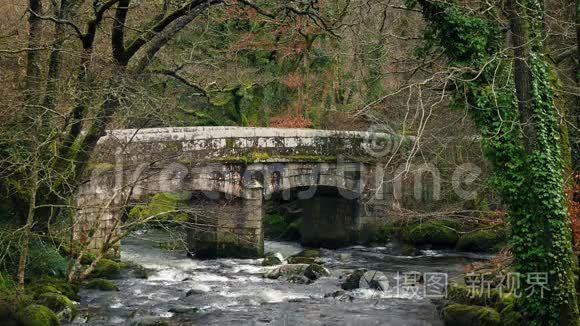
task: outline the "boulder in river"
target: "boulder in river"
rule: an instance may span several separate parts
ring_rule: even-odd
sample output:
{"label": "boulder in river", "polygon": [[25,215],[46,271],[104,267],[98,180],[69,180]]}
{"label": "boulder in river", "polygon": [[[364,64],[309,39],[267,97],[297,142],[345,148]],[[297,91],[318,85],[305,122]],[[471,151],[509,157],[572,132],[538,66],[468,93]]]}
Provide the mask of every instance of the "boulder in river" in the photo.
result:
{"label": "boulder in river", "polygon": [[109,280],[103,279],[94,279],[90,281],[84,286],[88,289],[94,289],[102,291],[119,291],[119,289],[116,284]]}
{"label": "boulder in river", "polygon": [[357,269],[347,276],[345,280],[341,285],[342,290],[352,290],[356,289],[360,287],[360,281],[361,279],[367,271],[366,269]]}
{"label": "boulder in river", "polygon": [[37,298],[37,303],[41,304],[47,307],[53,311],[62,319],[67,321],[71,321],[74,317],[76,313],[76,307],[75,303],[65,296],[61,294],[55,293],[44,293]]}
{"label": "boulder in river", "polygon": [[286,265],[282,265],[266,273],[264,276],[270,279],[277,279],[282,276],[303,275],[305,270],[310,265],[306,264],[288,264]]}
{"label": "boulder in river", "polygon": [[308,284],[312,283],[312,280],[307,277],[303,275],[292,275],[287,278],[287,280],[288,282],[298,284]]}
{"label": "boulder in river", "polygon": [[347,300],[349,301],[353,301],[354,299],[354,297],[346,292],[342,290],[337,290],[337,291],[325,294],[324,297],[327,298],[333,298],[338,299],[341,301]]}
{"label": "boulder in river", "polygon": [[301,257],[293,256],[288,258],[288,263],[291,264],[312,264],[317,263],[320,261],[316,258],[312,257]]}
{"label": "boulder in river", "polygon": [[500,315],[494,308],[460,304],[449,304],[443,309],[442,314],[445,325],[450,326],[497,326],[501,325],[500,319]]}
{"label": "boulder in river", "polygon": [[330,276],[330,274],[329,270],[322,266],[318,264],[311,264],[305,269],[304,274],[305,276],[312,280],[316,280],[320,278],[321,277],[325,277]]}
{"label": "boulder in river", "polygon": [[279,253],[276,253],[267,255],[266,256],[262,262],[262,266],[271,266],[280,265],[284,263],[284,259],[282,255]]}
{"label": "boulder in river", "polygon": [[120,275],[122,267],[121,264],[112,260],[103,258],[104,259],[99,260],[91,274],[91,277],[96,278],[107,278],[109,279],[118,278]]}

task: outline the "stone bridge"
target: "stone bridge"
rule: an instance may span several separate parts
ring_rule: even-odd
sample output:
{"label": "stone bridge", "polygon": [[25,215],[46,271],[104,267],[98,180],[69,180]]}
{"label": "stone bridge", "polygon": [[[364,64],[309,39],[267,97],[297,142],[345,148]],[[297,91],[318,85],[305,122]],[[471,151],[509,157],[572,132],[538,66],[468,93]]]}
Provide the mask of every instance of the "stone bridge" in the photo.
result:
{"label": "stone bridge", "polygon": [[[193,226],[188,235],[188,244],[192,252],[201,257],[231,256],[238,257],[251,257],[263,254],[263,230],[264,202],[275,196],[305,200],[310,216],[303,219],[303,242],[307,244],[321,244],[356,243],[369,223],[376,217],[378,207],[385,204],[385,191],[382,187],[383,171],[378,167],[372,146],[379,138],[383,147],[390,146],[393,151],[399,150],[406,143],[403,138],[388,134],[351,131],[226,127],[186,127],[182,128],[168,128],[113,130],[100,139],[89,166],[86,181],[80,188],[77,198],[78,213],[75,222],[75,238],[93,249],[103,246],[118,248],[115,239],[123,231],[124,209],[133,203],[147,201],[153,194],[170,192],[179,194],[193,205],[204,207],[205,214],[192,214],[190,218]],[[314,200],[323,192],[329,191],[339,198],[338,204],[330,204]]]}

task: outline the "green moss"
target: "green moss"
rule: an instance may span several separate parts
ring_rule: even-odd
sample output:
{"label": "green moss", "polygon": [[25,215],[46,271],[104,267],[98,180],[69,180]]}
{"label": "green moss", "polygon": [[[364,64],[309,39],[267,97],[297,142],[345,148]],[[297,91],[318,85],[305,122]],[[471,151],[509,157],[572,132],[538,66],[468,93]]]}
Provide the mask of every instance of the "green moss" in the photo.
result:
{"label": "green moss", "polygon": [[472,232],[462,235],[459,240],[457,244],[457,249],[461,250],[472,251],[491,251],[499,245],[505,244],[507,239],[507,235],[505,230],[495,228],[497,229],[490,229],[476,230]]}
{"label": "green moss", "polygon": [[29,305],[22,309],[17,312],[17,318],[21,326],[59,326],[60,324],[59,320],[54,312],[47,307],[46,306],[34,304],[35,305]]}
{"label": "green moss", "polygon": [[34,281],[34,283],[30,284],[30,291],[35,297],[39,297],[41,295],[45,293],[52,293],[61,294],[69,298],[69,299],[77,301],[80,300],[78,293],[79,288],[78,284],[68,283],[64,279],[53,277],[43,277]]}
{"label": "green moss", "polygon": [[235,138],[226,138],[226,148],[234,148],[235,146]]}
{"label": "green moss", "polygon": [[15,289],[16,287],[16,283],[12,277],[9,274],[5,273],[0,273],[0,292],[11,291]]}
{"label": "green moss", "polygon": [[148,204],[141,205],[137,205],[132,208],[129,213],[129,220],[142,220],[154,216],[157,221],[164,221],[185,222],[189,222],[189,215],[183,211],[185,207],[185,202],[183,201],[180,193],[173,193],[168,192],[164,193],[158,193],[152,196]]}
{"label": "green moss", "polygon": [[439,222],[424,222],[426,223],[421,223],[402,230],[402,238],[405,242],[417,245],[422,245],[429,244],[439,246],[452,246],[456,244],[459,238],[457,232],[452,228]]}
{"label": "green moss", "polygon": [[44,293],[38,297],[36,301],[40,304],[45,306],[49,308],[55,312],[60,312],[67,309],[69,310],[72,316],[74,316],[76,312],[76,307],[75,303],[65,296],[61,294],[55,293]]}
{"label": "green moss", "polygon": [[297,254],[293,255],[293,257],[305,257],[316,258],[320,257],[320,250],[318,249],[306,249]]}
{"label": "green moss", "polygon": [[[210,159],[213,161],[222,162],[235,162],[250,163],[258,161],[263,161],[275,159],[303,162],[335,162],[338,158],[335,156],[313,155],[301,154],[283,155],[279,154],[273,155],[263,152],[251,152],[246,154],[225,156]],[[365,159],[361,158],[356,160],[349,158],[351,160],[359,162],[365,162]]]}
{"label": "green moss", "polygon": [[115,278],[119,277],[122,268],[120,263],[107,259],[102,258],[97,264],[95,268],[91,274],[91,277],[98,278]]}
{"label": "green moss", "polygon": [[287,260],[289,264],[313,264],[317,262],[317,259],[314,257],[296,257],[292,256],[294,257],[289,257]]}
{"label": "green moss", "polygon": [[90,163],[88,167],[89,170],[94,170],[104,172],[106,171],[110,171],[114,170],[115,166],[114,164],[110,163],[102,162],[104,163]]}
{"label": "green moss", "polygon": [[296,219],[296,218],[292,216],[288,216],[278,213],[270,213],[272,214],[267,214],[263,221],[265,233],[266,238],[276,240],[282,240],[293,241],[301,239],[301,218]]}
{"label": "green moss", "polygon": [[467,305],[471,305],[488,306],[497,307],[500,303],[502,299],[499,292],[494,290],[490,291],[476,291],[473,289],[469,289],[465,286],[461,285],[453,284],[448,288],[448,295],[447,297],[450,302],[463,304]]}
{"label": "green moss", "polygon": [[119,291],[118,287],[112,281],[104,279],[98,278],[96,279],[90,280],[85,286],[85,288],[89,289],[93,289],[103,291]]}
{"label": "green moss", "polygon": [[449,304],[442,310],[442,315],[446,326],[500,326],[500,314],[494,309],[488,307],[474,306],[459,304]]}
{"label": "green moss", "polygon": [[514,305],[508,305],[502,310],[501,311],[500,315],[501,321],[501,325],[504,326],[520,326],[524,325],[524,322],[523,317],[521,313],[515,310]]}

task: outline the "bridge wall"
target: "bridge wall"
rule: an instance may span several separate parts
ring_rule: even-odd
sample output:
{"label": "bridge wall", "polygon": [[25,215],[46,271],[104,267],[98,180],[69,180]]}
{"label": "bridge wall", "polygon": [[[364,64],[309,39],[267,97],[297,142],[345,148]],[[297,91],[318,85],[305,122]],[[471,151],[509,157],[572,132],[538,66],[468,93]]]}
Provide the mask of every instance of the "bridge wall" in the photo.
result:
{"label": "bridge wall", "polygon": [[[345,223],[313,222],[308,238],[312,243],[316,242],[316,234],[327,235],[328,239],[339,241],[342,236],[348,237],[347,241],[354,241],[367,222],[372,220],[375,205],[382,205],[382,193],[377,198],[382,182],[382,175],[364,147],[371,137],[382,137],[400,145],[399,139],[388,135],[357,132],[256,128],[204,128],[114,130],[100,140],[87,175],[87,180],[78,193],[78,212],[75,227],[75,238],[95,250],[104,246],[117,248],[119,244],[115,240],[122,231],[122,209],[132,203],[145,201],[153,194],[164,192],[180,193],[187,197],[196,192],[203,192],[209,195],[221,193],[229,200],[229,206],[214,200],[211,219],[207,219],[189,234],[190,249],[204,257],[227,256],[248,257],[263,254],[263,202],[276,192],[284,193],[299,188],[335,187],[344,196],[353,196],[358,208]],[[322,214],[323,207],[312,206]],[[337,230],[331,230],[328,226],[335,226]]]}

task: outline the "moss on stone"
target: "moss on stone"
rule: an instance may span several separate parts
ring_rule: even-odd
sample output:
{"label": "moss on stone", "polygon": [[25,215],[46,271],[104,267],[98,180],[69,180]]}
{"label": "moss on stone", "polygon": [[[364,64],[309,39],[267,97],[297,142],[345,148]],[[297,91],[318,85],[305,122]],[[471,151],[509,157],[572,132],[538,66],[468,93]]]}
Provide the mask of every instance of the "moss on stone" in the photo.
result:
{"label": "moss on stone", "polygon": [[289,264],[312,264],[317,262],[317,259],[314,257],[289,257],[287,260]]}
{"label": "moss on stone", "polygon": [[503,326],[520,326],[524,325],[524,322],[523,317],[521,313],[515,310],[514,305],[507,305],[503,310],[502,309],[500,314],[501,324]]}
{"label": "moss on stone", "polygon": [[263,261],[262,262],[262,266],[271,266],[280,265],[284,263],[283,258],[281,254],[277,253],[267,253],[265,256]]}
{"label": "moss on stone", "polygon": [[505,230],[494,228],[496,229],[482,229],[467,233],[461,236],[457,244],[457,249],[461,250],[472,251],[491,251],[499,245],[505,243],[507,236]]}
{"label": "moss on stone", "polygon": [[115,166],[114,164],[105,162],[101,162],[103,163],[89,163],[88,168],[88,170],[93,171],[98,171],[103,172],[110,171],[114,170]]}
{"label": "moss on stone", "polygon": [[330,276],[330,272],[324,267],[318,264],[311,264],[305,269],[304,274],[304,276],[311,280],[316,280],[320,278],[321,277],[325,277]]}
{"label": "moss on stone", "polygon": [[68,309],[72,317],[76,314],[76,306],[74,302],[73,302],[67,297],[61,294],[55,293],[44,293],[38,297],[36,301],[40,304],[45,306],[49,308],[55,312],[60,312]]}
{"label": "moss on stone", "polygon": [[119,290],[116,284],[109,280],[98,278],[99,279],[94,279],[89,281],[85,286],[85,288],[89,289],[93,289],[103,291],[119,291]]}
{"label": "moss on stone", "polygon": [[451,303],[457,303],[471,305],[488,306],[500,311],[508,306],[513,306],[516,302],[516,298],[513,294],[507,293],[503,293],[495,289],[481,291],[474,289],[470,289],[463,285],[453,284],[449,286],[447,298]]}
{"label": "moss on stone", "polygon": [[59,278],[51,277],[45,277],[38,280],[30,286],[32,294],[37,298],[41,295],[45,293],[52,293],[61,294],[67,297],[72,300],[76,301],[80,300],[78,294],[79,288],[78,284],[65,282],[67,281]]}
{"label": "moss on stone", "polygon": [[306,249],[296,254],[291,257],[305,257],[316,258],[320,257],[320,250],[318,249]]}
{"label": "moss on stone", "polygon": [[500,320],[500,314],[495,309],[487,307],[459,304],[449,304],[443,308],[442,315],[446,326],[497,326],[501,325]]}
{"label": "moss on stone", "polygon": [[60,322],[58,318],[54,312],[47,307],[42,305],[35,304],[29,305],[24,308],[19,310],[16,315],[20,326],[59,326]]}
{"label": "moss on stone", "polygon": [[458,242],[459,237],[456,231],[451,227],[439,222],[427,222],[423,223],[420,223],[402,230],[402,241],[416,245],[427,245],[427,244],[439,246],[453,246]]}
{"label": "moss on stone", "polygon": [[95,268],[91,274],[91,277],[98,278],[115,278],[119,277],[122,268],[120,263],[116,262],[112,260],[103,258],[96,264]]}

